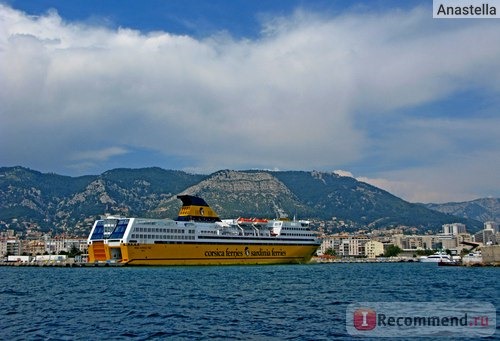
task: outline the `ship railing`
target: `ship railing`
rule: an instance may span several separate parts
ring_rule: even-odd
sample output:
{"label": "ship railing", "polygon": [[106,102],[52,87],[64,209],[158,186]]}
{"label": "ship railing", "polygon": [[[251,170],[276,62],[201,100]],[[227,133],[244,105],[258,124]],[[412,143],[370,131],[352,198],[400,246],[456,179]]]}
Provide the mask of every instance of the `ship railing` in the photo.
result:
{"label": "ship railing", "polygon": [[253,223],[252,226],[255,231],[256,235],[256,236],[260,236],[260,231]]}
{"label": "ship railing", "polygon": [[243,235],[245,235],[245,231],[243,227],[236,223],[234,226],[239,229],[240,236],[241,235],[245,236]]}

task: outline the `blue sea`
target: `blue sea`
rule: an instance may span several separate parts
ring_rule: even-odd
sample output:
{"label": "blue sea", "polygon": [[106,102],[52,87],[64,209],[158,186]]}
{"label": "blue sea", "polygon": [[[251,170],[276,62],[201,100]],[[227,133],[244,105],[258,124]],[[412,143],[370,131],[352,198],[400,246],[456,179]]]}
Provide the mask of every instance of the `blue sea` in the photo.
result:
{"label": "blue sea", "polygon": [[[216,339],[243,340],[321,340],[352,339],[346,330],[346,309],[349,303],[364,302],[452,302],[472,300],[492,303],[498,311],[500,304],[500,268],[439,267],[431,263],[390,263],[346,264],[331,263],[304,265],[171,267],[102,267],[96,268],[0,267],[0,340],[150,340],[173,339],[177,340]],[[497,316],[497,330],[491,339],[500,339]]]}

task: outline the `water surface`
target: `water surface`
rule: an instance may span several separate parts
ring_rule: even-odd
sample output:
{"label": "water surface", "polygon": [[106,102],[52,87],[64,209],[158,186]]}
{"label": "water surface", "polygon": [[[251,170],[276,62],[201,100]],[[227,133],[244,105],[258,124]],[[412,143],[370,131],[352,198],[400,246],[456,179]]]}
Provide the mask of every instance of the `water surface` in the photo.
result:
{"label": "water surface", "polygon": [[439,301],[454,301],[472,300],[492,303],[496,308],[500,307],[500,268],[439,267],[435,264],[406,263],[342,264],[251,266],[157,267],[87,268],[11,267],[0,267],[0,340],[40,339],[48,340],[101,339],[204,339],[315,340],[349,339],[345,326],[347,304],[356,302]]}

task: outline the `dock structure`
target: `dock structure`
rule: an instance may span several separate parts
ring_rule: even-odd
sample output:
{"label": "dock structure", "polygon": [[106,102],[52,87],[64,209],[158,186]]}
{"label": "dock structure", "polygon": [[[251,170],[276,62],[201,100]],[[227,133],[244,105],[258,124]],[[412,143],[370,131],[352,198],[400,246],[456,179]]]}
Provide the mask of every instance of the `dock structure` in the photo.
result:
{"label": "dock structure", "polygon": [[486,265],[500,266],[500,245],[490,245],[486,246],[483,246],[481,249],[483,259],[483,263]]}
{"label": "dock structure", "polygon": [[73,262],[69,261],[57,262],[18,262],[0,261],[0,266],[21,267],[69,267],[67,268],[74,267],[120,267],[126,265],[122,263],[106,262],[96,262],[92,263],[84,262]]}
{"label": "dock structure", "polygon": [[313,263],[386,263],[409,262],[417,262],[417,260],[413,258],[405,257],[383,257],[371,258],[343,257],[339,258],[333,257],[326,257],[314,257],[312,260]]}

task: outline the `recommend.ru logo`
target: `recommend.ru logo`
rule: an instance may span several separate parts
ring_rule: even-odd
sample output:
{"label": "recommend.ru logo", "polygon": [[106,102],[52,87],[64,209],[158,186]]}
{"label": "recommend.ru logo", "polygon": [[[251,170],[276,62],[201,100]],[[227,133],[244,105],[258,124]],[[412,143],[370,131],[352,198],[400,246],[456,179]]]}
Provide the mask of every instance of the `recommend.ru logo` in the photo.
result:
{"label": "recommend.ru logo", "polygon": [[437,336],[454,337],[483,337],[492,336],[496,329],[496,309],[491,303],[470,301],[462,302],[362,302],[350,304],[346,311],[346,328],[348,333],[355,336],[376,337],[416,337]]}

